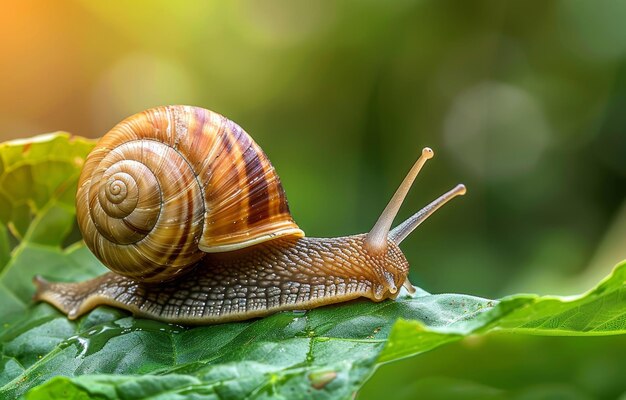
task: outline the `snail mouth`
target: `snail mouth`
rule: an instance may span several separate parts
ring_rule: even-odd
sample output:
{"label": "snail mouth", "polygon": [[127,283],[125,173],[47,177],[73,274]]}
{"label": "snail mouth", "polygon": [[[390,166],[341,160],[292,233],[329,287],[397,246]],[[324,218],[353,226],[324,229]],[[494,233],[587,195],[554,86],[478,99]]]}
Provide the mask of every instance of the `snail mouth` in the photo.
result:
{"label": "snail mouth", "polygon": [[379,281],[375,283],[372,289],[372,300],[377,301],[381,301],[385,299],[396,299],[401,293],[403,288],[405,289],[404,293],[414,294],[416,291],[415,287],[409,282],[407,274],[400,274],[397,276],[387,271],[383,271],[379,277]]}
{"label": "snail mouth", "polygon": [[398,292],[396,287],[391,288],[385,285],[378,284],[374,286],[373,295],[373,300],[377,302],[390,298],[395,299]]}
{"label": "snail mouth", "polygon": [[387,271],[383,271],[380,281],[380,283],[374,285],[373,291],[374,301],[381,301],[387,298],[395,299],[399,293],[399,290],[393,275]]}

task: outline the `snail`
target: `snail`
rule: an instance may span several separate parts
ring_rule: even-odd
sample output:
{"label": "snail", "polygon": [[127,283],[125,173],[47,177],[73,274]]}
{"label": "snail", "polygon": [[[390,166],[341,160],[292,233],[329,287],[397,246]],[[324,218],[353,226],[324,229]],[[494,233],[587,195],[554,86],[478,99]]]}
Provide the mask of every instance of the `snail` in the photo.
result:
{"label": "snail", "polygon": [[409,263],[398,246],[413,230],[448,200],[465,193],[465,187],[459,184],[392,230],[391,225],[415,178],[427,160],[433,157],[433,150],[425,148],[370,232],[346,237],[326,238],[307,238],[292,218],[280,179],[266,155],[244,130],[235,123],[213,111],[191,106],[167,106],[150,109],[125,119],[100,139],[86,160],[79,180],[76,201],[78,224],[87,247],[111,272],[81,283],[49,282],[38,276],[33,279],[37,288],[34,300],[49,302],[73,320],[100,305],[109,305],[127,310],[135,315],[173,323],[194,324],[220,323],[265,316],[283,310],[301,310],[365,297],[377,302],[397,298],[401,285],[411,292],[415,289],[407,279]]}

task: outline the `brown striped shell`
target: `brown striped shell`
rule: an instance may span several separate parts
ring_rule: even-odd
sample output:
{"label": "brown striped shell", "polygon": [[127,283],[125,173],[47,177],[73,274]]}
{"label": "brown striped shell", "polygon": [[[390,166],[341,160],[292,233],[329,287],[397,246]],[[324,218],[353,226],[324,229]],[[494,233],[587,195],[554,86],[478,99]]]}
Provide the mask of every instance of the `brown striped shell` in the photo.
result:
{"label": "brown striped shell", "polygon": [[102,137],[88,157],[80,178],[77,196],[77,214],[79,226],[88,247],[111,270],[121,275],[146,282],[158,282],[171,279],[201,259],[206,252],[223,252],[239,249],[286,235],[305,236],[291,217],[285,194],[278,176],[266,155],[241,127],[219,114],[200,108],[188,106],[168,106],[148,110],[127,118]]}

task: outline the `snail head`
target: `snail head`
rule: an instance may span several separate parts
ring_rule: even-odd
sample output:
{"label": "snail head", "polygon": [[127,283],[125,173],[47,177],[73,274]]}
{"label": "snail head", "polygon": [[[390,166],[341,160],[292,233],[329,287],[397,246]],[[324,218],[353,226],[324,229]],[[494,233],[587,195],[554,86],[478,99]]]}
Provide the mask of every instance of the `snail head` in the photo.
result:
{"label": "snail head", "polygon": [[[392,230],[391,226],[405,198],[415,179],[426,162],[434,156],[433,150],[427,147],[422,150],[421,155],[415,163],[399,187],[370,232],[365,235],[363,247],[370,254],[377,257],[384,256],[386,265],[386,270],[393,274],[404,269],[399,265],[408,263],[398,246],[409,234],[438,209],[453,198],[466,193],[466,189],[463,184],[459,184],[436,199]],[[411,293],[414,289],[407,279],[402,283]],[[404,278],[409,273],[405,271]]]}

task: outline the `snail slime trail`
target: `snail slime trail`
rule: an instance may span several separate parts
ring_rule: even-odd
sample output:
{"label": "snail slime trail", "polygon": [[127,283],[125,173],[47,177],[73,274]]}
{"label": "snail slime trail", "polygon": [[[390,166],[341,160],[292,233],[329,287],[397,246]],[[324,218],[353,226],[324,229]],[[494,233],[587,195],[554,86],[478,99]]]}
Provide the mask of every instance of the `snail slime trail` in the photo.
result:
{"label": "snail slime trail", "polygon": [[409,264],[398,246],[417,226],[452,198],[465,193],[465,187],[459,184],[392,230],[391,225],[418,172],[434,154],[430,148],[424,149],[370,232],[346,237],[328,238],[308,238],[293,220],[279,176],[263,151],[241,127],[221,115],[202,108],[187,106],[166,106],[147,110],[127,118],[102,137],[88,157],[79,180],[76,204],[78,223],[86,245],[111,272],[87,281],[76,283],[56,283],[37,276],[35,300],[49,302],[74,320],[99,305],[109,305],[127,310],[138,316],[174,323],[207,324],[261,317],[283,310],[302,310],[364,297],[377,301],[396,297],[401,286],[414,290],[408,280]]}

